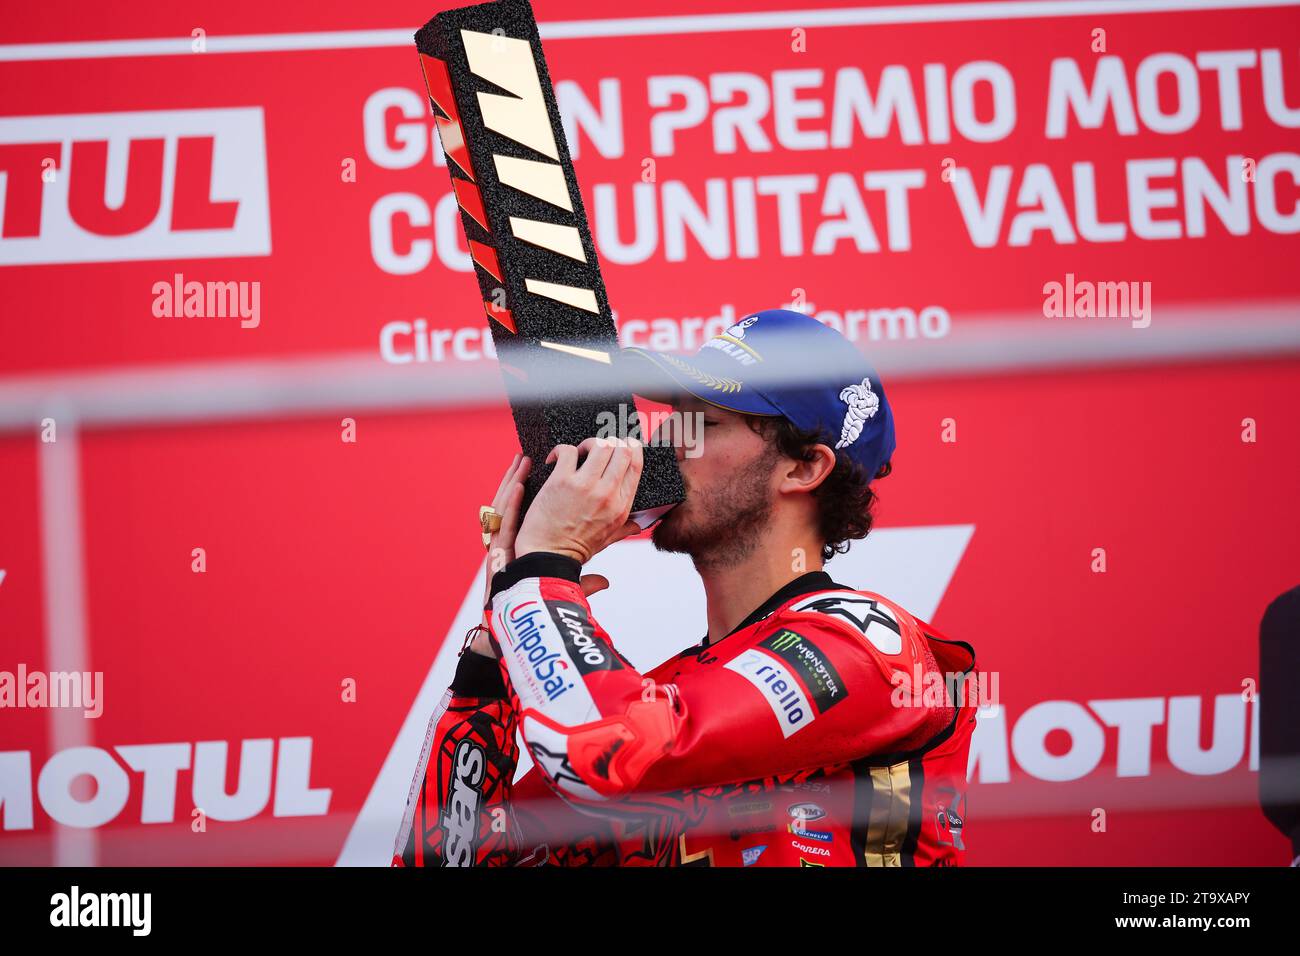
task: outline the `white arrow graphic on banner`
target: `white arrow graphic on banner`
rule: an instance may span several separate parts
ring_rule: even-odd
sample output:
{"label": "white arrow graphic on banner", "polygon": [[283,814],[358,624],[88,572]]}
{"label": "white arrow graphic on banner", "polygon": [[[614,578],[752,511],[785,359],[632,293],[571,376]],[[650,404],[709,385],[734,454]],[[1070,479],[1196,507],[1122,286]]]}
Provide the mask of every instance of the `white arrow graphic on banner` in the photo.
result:
{"label": "white arrow graphic on banner", "polygon": [[[602,573],[612,585],[591,599],[593,612],[627,658],[640,670],[647,670],[681,650],[698,642],[707,630],[703,588],[688,557],[657,552],[649,540],[639,539],[615,544],[583,568],[585,573]],[[486,559],[458,612],[335,863],[341,866],[388,866],[430,716],[454,674],[461,637],[480,620]],[[827,570],[837,582],[882,594],[924,620],[931,620],[974,533],[974,524],[880,529],[829,564]],[[532,763],[523,748],[517,777]]]}

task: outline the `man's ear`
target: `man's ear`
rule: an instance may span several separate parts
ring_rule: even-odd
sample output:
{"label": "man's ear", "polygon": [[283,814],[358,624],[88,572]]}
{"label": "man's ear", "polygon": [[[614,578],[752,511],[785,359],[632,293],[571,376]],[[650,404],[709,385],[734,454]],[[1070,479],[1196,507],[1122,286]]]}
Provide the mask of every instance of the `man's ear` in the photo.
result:
{"label": "man's ear", "polygon": [[822,484],[834,470],[837,460],[835,452],[827,445],[819,443],[811,447],[812,456],[808,461],[790,460],[779,490],[784,493],[810,493]]}

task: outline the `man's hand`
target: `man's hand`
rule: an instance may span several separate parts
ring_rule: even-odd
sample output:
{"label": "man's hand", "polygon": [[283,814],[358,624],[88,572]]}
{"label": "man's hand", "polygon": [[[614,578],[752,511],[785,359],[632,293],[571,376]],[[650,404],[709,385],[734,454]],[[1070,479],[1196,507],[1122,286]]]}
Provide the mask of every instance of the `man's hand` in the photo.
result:
{"label": "man's hand", "polygon": [[[519,513],[524,493],[524,483],[531,469],[531,459],[517,454],[508,468],[492,501],[492,508],[503,516],[501,527],[491,535],[488,547],[488,565],[483,603],[486,608],[490,595],[493,575],[516,557],[516,542],[519,520]],[[609,587],[609,581],[602,574],[581,575],[581,588],[587,597]],[[490,657],[496,657],[485,632],[479,632],[469,646],[469,650]],[[640,451],[638,447],[638,475],[640,468]],[[562,446],[575,451],[572,446]],[[639,530],[633,521],[633,528]]]}
{"label": "man's hand", "polygon": [[491,504],[492,509],[503,516],[500,528],[491,534],[488,547],[488,562],[487,585],[484,596],[484,605],[490,592],[492,574],[501,569],[515,557],[515,542],[519,512],[524,493],[524,483],[531,469],[531,458],[516,454],[505,474]]}
{"label": "man's hand", "polygon": [[[641,531],[639,526],[628,518],[643,467],[642,445],[636,438],[587,438],[579,446],[558,445],[550,453],[546,463],[555,462],[555,467],[531,505],[516,538],[515,548],[518,556],[537,551],[547,551],[569,556],[584,564],[610,544]],[[587,458],[579,466],[579,459],[584,452]]]}

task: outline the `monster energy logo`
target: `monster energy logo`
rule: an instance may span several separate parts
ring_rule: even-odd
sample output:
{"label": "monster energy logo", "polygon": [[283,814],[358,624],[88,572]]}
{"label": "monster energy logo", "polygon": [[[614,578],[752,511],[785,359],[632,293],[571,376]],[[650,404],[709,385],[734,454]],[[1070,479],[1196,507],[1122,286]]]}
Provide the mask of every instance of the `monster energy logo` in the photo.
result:
{"label": "monster energy logo", "polygon": [[787,629],[782,631],[772,639],[769,644],[772,650],[779,652],[787,650],[802,642],[802,637],[796,633]]}
{"label": "monster energy logo", "polygon": [[847,690],[836,670],[826,655],[814,644],[801,634],[787,628],[762,641],[759,646],[766,648],[778,656],[790,667],[792,672],[807,689],[818,713],[823,713],[847,696]]}

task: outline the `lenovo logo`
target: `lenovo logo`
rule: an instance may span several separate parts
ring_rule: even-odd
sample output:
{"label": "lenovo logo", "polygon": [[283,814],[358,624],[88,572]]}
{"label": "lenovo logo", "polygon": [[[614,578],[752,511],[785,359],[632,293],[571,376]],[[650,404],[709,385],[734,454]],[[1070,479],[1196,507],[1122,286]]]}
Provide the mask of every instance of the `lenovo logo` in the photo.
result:
{"label": "lenovo logo", "polygon": [[68,263],[270,255],[271,250],[268,193],[262,109],[238,108],[0,118],[0,265]]}

